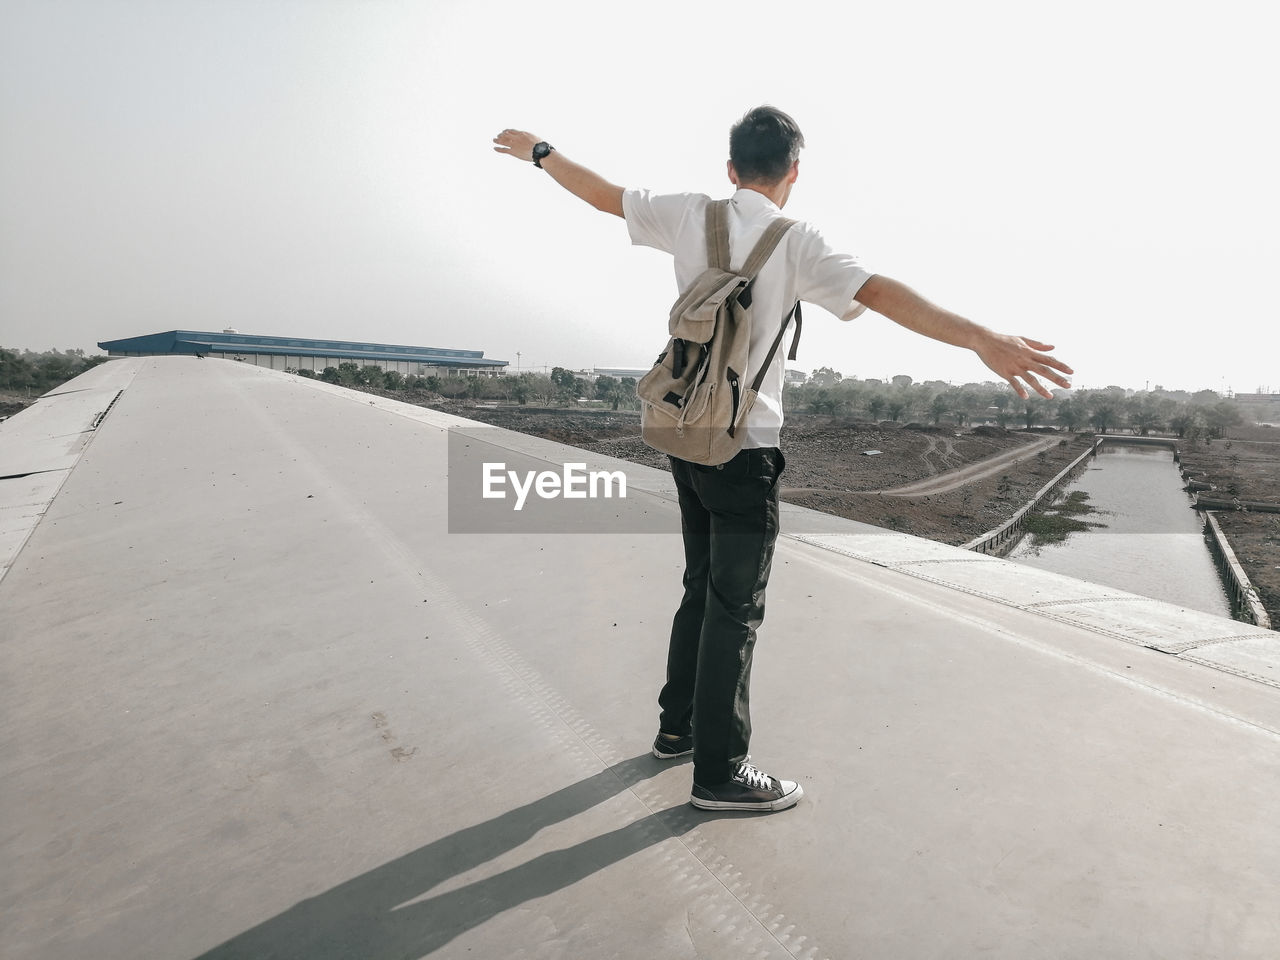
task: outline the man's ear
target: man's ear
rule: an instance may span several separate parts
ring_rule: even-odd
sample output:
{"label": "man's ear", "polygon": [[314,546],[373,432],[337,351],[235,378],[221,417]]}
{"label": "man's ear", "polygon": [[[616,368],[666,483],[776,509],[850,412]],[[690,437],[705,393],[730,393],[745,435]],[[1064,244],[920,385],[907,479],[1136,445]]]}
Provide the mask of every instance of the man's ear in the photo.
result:
{"label": "man's ear", "polygon": [[729,179],[733,185],[738,186],[739,184],[739,180],[737,172],[731,160],[726,161],[726,166]]}
{"label": "man's ear", "polygon": [[799,166],[799,160],[797,159],[791,166],[788,176],[788,182],[794,184],[798,178]]}

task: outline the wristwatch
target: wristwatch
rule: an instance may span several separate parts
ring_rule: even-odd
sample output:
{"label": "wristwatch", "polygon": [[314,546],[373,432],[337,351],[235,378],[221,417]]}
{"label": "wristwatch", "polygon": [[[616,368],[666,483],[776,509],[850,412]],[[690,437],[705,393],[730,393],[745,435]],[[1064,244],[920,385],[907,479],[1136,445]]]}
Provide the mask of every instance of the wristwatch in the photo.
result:
{"label": "wristwatch", "polygon": [[540,161],[548,156],[555,148],[543,141],[536,144],[533,148],[532,152],[533,164],[541,170],[542,166]]}

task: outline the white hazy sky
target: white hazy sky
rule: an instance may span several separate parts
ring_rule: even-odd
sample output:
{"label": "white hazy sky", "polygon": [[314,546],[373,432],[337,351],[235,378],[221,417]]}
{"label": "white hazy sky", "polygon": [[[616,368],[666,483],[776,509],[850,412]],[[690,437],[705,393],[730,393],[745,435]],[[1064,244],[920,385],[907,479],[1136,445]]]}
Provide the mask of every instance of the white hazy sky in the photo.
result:
{"label": "white hazy sky", "polygon": [[[528,367],[645,366],[662,346],[675,284],[666,255],[630,246],[624,224],[563,193],[543,172],[490,152],[492,135],[507,125],[531,130],[621,185],[726,195],[727,129],[747,108],[766,101],[793,113],[809,142],[787,214],[816,222],[831,243],[949,307],[1001,330],[1049,340],[1077,370],[1076,385],[1280,390],[1280,333],[1274,288],[1280,261],[1280,162],[1274,5],[1261,2],[856,2],[611,3],[497,0],[0,0],[0,345],[41,350],[185,327],[473,349]],[[797,367],[833,366],[848,376],[967,380],[992,378],[972,354],[922,340],[871,313],[848,325],[812,308]]]}

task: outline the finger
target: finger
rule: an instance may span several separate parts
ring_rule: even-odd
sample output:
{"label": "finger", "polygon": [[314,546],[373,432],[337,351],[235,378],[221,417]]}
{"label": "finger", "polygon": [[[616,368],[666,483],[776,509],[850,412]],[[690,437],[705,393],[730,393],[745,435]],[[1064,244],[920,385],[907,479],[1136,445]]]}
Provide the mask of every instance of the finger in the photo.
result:
{"label": "finger", "polygon": [[1046,399],[1053,399],[1052,393],[1044,386],[1040,382],[1032,372],[1028,371],[1022,375],[1029,385],[1041,396]]}
{"label": "finger", "polygon": [[1066,388],[1070,389],[1070,382],[1053,370],[1047,366],[1041,365],[1031,368],[1037,373],[1045,377],[1060,386]]}
{"label": "finger", "polygon": [[1046,352],[1051,351],[1056,348],[1053,345],[1042,343],[1031,338],[1025,337],[1020,337],[1020,339],[1029,346],[1038,351]]}
{"label": "finger", "polygon": [[1055,368],[1067,374],[1073,374],[1074,370],[1070,366],[1054,357],[1045,355],[1040,355],[1035,358],[1038,362]]}
{"label": "finger", "polygon": [[1025,389],[1019,381],[1013,377],[1007,377],[1006,380],[1016,394],[1023,399],[1027,399],[1028,395]]}

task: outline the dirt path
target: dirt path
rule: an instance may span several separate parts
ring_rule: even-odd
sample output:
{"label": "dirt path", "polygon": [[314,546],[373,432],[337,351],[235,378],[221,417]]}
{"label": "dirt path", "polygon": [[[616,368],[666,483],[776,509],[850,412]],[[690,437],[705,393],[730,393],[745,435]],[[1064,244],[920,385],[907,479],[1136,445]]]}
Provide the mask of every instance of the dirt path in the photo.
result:
{"label": "dirt path", "polygon": [[[1030,442],[969,465],[939,473],[930,458],[935,455],[945,463],[947,459],[958,459],[951,441],[928,437],[929,447],[918,455],[933,475],[898,487],[875,490],[865,490],[860,492],[899,497],[923,497],[952,491],[1000,472],[1025,458],[1058,445],[1059,437],[1052,436]],[[798,494],[840,492],[826,487],[782,487],[782,494]]]}
{"label": "dirt path", "polygon": [[[920,497],[949,492],[973,482],[993,475],[1002,471],[1012,464],[1056,445],[1060,442],[1058,436],[1049,436],[961,468],[946,471],[916,482],[881,491],[884,495],[900,497]],[[936,452],[932,447],[925,456]]]}

